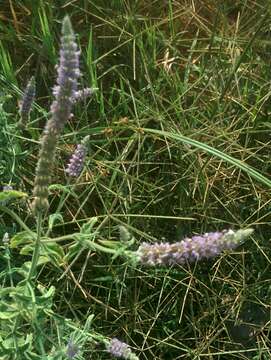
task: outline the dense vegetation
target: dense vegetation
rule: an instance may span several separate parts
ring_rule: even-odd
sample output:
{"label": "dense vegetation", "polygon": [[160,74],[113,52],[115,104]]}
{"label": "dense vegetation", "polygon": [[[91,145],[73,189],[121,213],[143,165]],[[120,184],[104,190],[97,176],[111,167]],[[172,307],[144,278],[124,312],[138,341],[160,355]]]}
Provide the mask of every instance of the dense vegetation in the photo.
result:
{"label": "dense vegetation", "polygon": [[[1,178],[0,209],[0,239],[9,233],[10,243],[1,245],[0,359],[66,359],[66,349],[71,339],[81,350],[70,359],[109,359],[110,355],[101,344],[106,338],[117,338],[126,342],[140,359],[217,359],[270,359],[270,277],[271,161],[270,122],[271,38],[270,29],[271,7],[269,1],[162,0],[80,0],[74,1],[10,0],[1,5],[0,14],[0,174]],[[73,112],[58,142],[49,197],[50,209],[44,221],[44,242],[36,286],[43,290],[21,290],[21,296],[13,291],[27,272],[33,249],[36,220],[31,208],[35,172],[40,146],[39,139],[48,118],[56,76],[62,19],[69,14],[80,50],[80,88],[89,87],[97,88],[93,96],[75,104]],[[226,251],[216,258],[172,267],[151,267],[137,266],[121,254],[121,244],[127,242],[133,251],[143,242],[175,242],[194,234],[240,228],[254,228],[254,234],[233,251]],[[76,146],[88,135],[88,153],[84,168],[79,177],[70,179],[65,172],[66,165]],[[36,96],[26,129],[20,128],[19,102],[31,76],[36,78]],[[101,251],[73,238],[68,238],[71,233],[87,234],[93,242],[100,244]],[[29,313],[38,313],[30,327]],[[14,309],[10,297],[18,304],[29,304]],[[104,252],[104,248],[116,250],[115,255]],[[46,238],[60,239],[55,242],[46,242]],[[7,190],[3,186],[11,186],[15,192]],[[5,340],[17,337],[19,342]]]}

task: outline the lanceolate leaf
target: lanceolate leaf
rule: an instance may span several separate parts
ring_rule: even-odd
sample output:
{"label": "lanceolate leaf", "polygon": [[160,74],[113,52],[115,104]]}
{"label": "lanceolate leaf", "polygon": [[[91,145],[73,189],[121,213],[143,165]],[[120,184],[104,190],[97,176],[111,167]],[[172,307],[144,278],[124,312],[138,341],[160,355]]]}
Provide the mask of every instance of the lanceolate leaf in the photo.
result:
{"label": "lanceolate leaf", "polygon": [[27,195],[26,193],[14,190],[7,190],[5,191],[1,191],[0,194],[0,203],[6,203],[6,202],[11,200],[16,199],[27,197]]}

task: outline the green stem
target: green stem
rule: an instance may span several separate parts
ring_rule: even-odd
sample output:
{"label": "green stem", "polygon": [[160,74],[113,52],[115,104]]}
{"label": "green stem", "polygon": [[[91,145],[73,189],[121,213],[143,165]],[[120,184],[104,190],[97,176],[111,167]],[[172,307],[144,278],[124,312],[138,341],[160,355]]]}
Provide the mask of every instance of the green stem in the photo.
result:
{"label": "green stem", "polygon": [[94,249],[92,250],[98,250],[105,253],[112,254],[117,254],[118,252],[117,250],[111,249],[103,246],[94,242],[87,241],[89,242],[87,243],[91,246],[89,247]]}
{"label": "green stem", "polygon": [[[98,250],[104,252],[104,253],[115,254],[117,253],[117,250],[105,247],[104,246],[94,242],[95,241],[90,241],[86,240],[85,243],[89,246],[87,247],[93,250]],[[40,239],[40,243],[51,243],[60,242],[65,240],[69,240],[69,239],[73,240],[77,237],[80,236],[80,233],[76,233],[72,234],[66,235],[60,237],[42,240],[43,239]]]}
{"label": "green stem", "polygon": [[39,258],[41,242],[41,238],[42,222],[42,216],[41,212],[39,212],[37,218],[37,236],[36,240],[33,254],[31,264],[30,270],[28,276],[28,281],[31,281],[34,276],[35,278],[36,272],[36,270]]}
{"label": "green stem", "polygon": [[29,227],[22,221],[18,215],[8,208],[0,205],[0,211],[4,212],[10,215],[23,229],[31,234],[33,234],[33,233]]}
{"label": "green stem", "polygon": [[[70,193],[67,194],[66,192],[62,192],[59,202],[58,206],[55,212],[55,213],[59,213],[61,210],[68,197],[70,196]],[[47,233],[46,231],[46,236],[48,237],[51,231],[52,230],[48,228]],[[69,186],[69,182],[67,185]]]}
{"label": "green stem", "polygon": [[51,238],[47,237],[47,235],[41,239],[41,243],[53,243],[69,240],[74,240],[74,238],[79,234],[77,233],[73,233],[75,234],[71,234],[60,236],[61,237]]}
{"label": "green stem", "polygon": [[43,336],[40,326],[38,325],[38,321],[35,321],[34,325],[33,323],[33,327],[35,330],[36,335],[37,333],[37,341],[40,348],[40,350],[42,354],[42,358],[46,359],[45,354],[46,356],[46,354],[43,343],[42,334]]}
{"label": "green stem", "polygon": [[20,320],[18,316],[17,315],[14,323],[14,326],[12,330],[12,334],[15,346],[16,352],[17,353],[18,351],[18,341],[16,332],[19,324]]}

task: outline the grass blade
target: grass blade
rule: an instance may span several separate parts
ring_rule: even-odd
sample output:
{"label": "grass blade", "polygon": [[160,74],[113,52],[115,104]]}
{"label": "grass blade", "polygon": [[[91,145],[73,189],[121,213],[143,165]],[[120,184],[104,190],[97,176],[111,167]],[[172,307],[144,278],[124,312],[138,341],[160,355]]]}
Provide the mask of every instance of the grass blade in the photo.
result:
{"label": "grass blade", "polygon": [[175,133],[171,133],[166,131],[156,130],[158,129],[142,128],[145,133],[155,134],[167,138],[179,141],[183,143],[187,144],[202,150],[227,162],[242,170],[257,181],[262,183],[266,185],[271,189],[271,181],[266,177],[250,166],[241,161],[210,146],[199,141],[190,138],[180,134]]}

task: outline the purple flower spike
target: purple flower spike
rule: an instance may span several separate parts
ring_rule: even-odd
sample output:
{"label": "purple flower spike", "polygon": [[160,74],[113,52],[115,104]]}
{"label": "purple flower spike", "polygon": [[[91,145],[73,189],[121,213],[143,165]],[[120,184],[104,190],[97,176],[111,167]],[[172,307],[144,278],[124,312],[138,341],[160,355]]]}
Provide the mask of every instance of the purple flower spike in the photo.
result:
{"label": "purple flower spike", "polygon": [[51,106],[51,116],[46,125],[42,137],[38,163],[36,169],[36,175],[33,193],[34,197],[32,204],[33,213],[37,214],[41,212],[45,212],[49,207],[48,198],[49,193],[48,189],[51,179],[51,167],[54,161],[57,142],[63,127],[70,117],[73,103],[73,97],[76,95],[78,78],[80,74],[79,67],[79,53],[71,23],[67,15],[62,22],[62,30],[60,54],[60,59],[58,69],[57,84],[54,89],[54,93],[55,99]]}
{"label": "purple flower spike", "polygon": [[78,177],[80,174],[82,170],[84,165],[84,161],[86,156],[87,150],[84,144],[79,144],[76,149],[70,160],[68,165],[65,171],[66,171],[67,174],[72,177]]}
{"label": "purple flower spike", "polygon": [[137,251],[137,255],[141,263],[145,265],[155,266],[156,265],[169,265],[184,264],[188,262],[192,263],[198,260],[207,259],[217,256],[223,251],[229,249],[233,249],[242,243],[244,239],[251,235],[253,231],[252,229],[248,229],[244,230],[235,231],[231,230],[225,230],[221,232],[214,232],[206,233],[202,235],[192,236],[192,238],[186,238],[182,241],[170,244],[171,243],[157,243],[152,245],[145,243],[142,244]]}
{"label": "purple flower spike", "polygon": [[130,348],[126,343],[122,342],[116,338],[112,338],[110,342],[107,347],[107,350],[109,353],[117,358],[122,358],[128,360],[139,360],[139,358],[132,352]]}
{"label": "purple flower spike", "polygon": [[20,106],[20,114],[21,118],[19,123],[19,127],[24,128],[25,128],[26,124],[28,120],[29,116],[32,106],[35,96],[36,90],[35,82],[35,78],[31,77],[30,81],[28,83],[24,92],[22,100]]}
{"label": "purple flower spike", "polygon": [[80,75],[79,64],[79,56],[80,52],[75,41],[75,38],[69,17],[65,17],[62,26],[62,33],[60,55],[60,60],[57,69],[58,74],[57,79],[57,85],[54,87],[53,92],[55,99],[51,107],[52,119],[54,122],[54,126],[61,130],[70,116],[74,97],[76,96],[77,90],[77,81]]}

